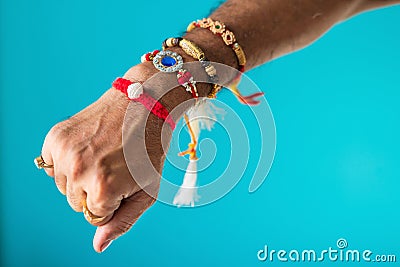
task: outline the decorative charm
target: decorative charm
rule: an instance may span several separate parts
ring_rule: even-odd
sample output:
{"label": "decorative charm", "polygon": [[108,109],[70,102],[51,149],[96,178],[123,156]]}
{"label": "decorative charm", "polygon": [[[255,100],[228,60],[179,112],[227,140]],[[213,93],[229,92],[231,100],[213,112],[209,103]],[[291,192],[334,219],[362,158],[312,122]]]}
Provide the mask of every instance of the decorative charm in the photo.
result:
{"label": "decorative charm", "polygon": [[210,30],[215,34],[222,34],[225,30],[225,25],[222,23],[218,21],[214,21],[214,23],[210,26]]}
{"label": "decorative charm", "polygon": [[216,76],[217,75],[215,67],[213,65],[209,65],[205,67],[205,70],[209,77],[211,77],[211,78]]}
{"label": "decorative charm", "polygon": [[211,27],[214,23],[212,19],[208,18],[203,18],[203,19],[198,21],[199,26],[202,28],[206,28]]}
{"label": "decorative charm", "polygon": [[236,42],[235,36],[234,35],[231,31],[227,30],[222,34],[223,41],[224,41],[226,45],[230,45],[234,43],[235,42]]}
{"label": "decorative charm", "polygon": [[194,84],[193,77],[189,71],[184,70],[180,70],[177,75],[178,83],[184,87],[188,85],[188,83],[190,83]]}
{"label": "decorative charm", "polygon": [[164,51],[161,51],[154,57],[153,62],[154,66],[160,71],[165,72],[175,72],[181,69],[183,65],[183,61],[182,57],[178,54],[174,52],[166,50],[162,50]]}
{"label": "decorative charm", "polygon": [[198,98],[198,94],[197,89],[195,85],[196,83],[193,78],[192,74],[189,71],[182,69],[178,71],[177,76],[178,83],[184,87],[185,87],[186,91],[190,92],[194,98]]}
{"label": "decorative charm", "polygon": [[[203,51],[193,42],[186,39],[180,38],[180,39],[175,46],[178,45],[180,46],[185,53],[200,61],[205,60],[205,55]],[[179,38],[174,38],[177,39]]]}
{"label": "decorative charm", "polygon": [[[167,50],[160,51],[156,50],[155,51],[147,53],[141,57],[141,60],[148,61],[153,57],[152,61],[155,67],[159,70],[163,72],[177,72],[177,77],[178,83],[184,87],[186,91],[190,92],[193,98],[198,98],[198,94],[192,74],[183,68],[183,61],[182,57],[178,54],[174,52]],[[179,40],[176,38],[169,38],[163,42],[163,49],[172,45],[176,44]]]}
{"label": "decorative charm", "polygon": [[129,99],[133,100],[139,98],[143,93],[143,87],[141,83],[132,83],[132,84],[128,86],[127,91],[127,95]]}
{"label": "decorative charm", "polygon": [[143,91],[143,86],[141,83],[135,82],[122,78],[118,78],[112,83],[112,87],[126,95],[129,99],[140,103],[149,111],[170,125],[172,131],[175,129],[175,122],[170,115],[168,110],[157,100],[150,95]]}
{"label": "decorative charm", "polygon": [[218,80],[217,72],[215,68],[207,58],[202,50],[198,45],[193,42],[183,38],[177,37],[179,38],[168,38],[164,41],[162,45],[163,49],[174,46],[180,46],[184,52],[188,55],[193,57],[195,59],[199,60],[199,61],[206,72],[208,76],[210,82],[215,84]]}

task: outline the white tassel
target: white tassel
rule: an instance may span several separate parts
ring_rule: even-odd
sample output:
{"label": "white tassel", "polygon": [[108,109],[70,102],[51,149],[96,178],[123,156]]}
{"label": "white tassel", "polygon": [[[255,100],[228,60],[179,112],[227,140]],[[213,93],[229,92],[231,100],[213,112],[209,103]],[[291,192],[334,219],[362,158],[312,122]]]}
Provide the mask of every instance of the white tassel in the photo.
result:
{"label": "white tassel", "polygon": [[221,108],[216,107],[211,101],[207,99],[204,99],[199,101],[196,105],[189,110],[188,115],[190,122],[197,121],[199,122],[199,126],[200,128],[198,131],[201,129],[207,129],[209,132],[212,129],[217,119],[217,115],[221,115],[222,119],[225,114],[225,110]]}
{"label": "white tassel", "polygon": [[196,105],[187,112],[187,117],[185,117],[191,138],[191,142],[187,151],[181,153],[181,155],[190,154],[190,160],[181,186],[174,198],[173,203],[179,207],[184,205],[194,207],[195,203],[200,197],[197,193],[197,163],[196,150],[201,129],[206,129],[210,131],[213,127],[216,121],[216,114],[225,114],[224,110],[216,107],[214,104],[206,100],[200,100]]}
{"label": "white tassel", "polygon": [[195,160],[190,160],[189,164],[186,171],[183,181],[183,182],[178,192],[174,198],[173,203],[173,204],[178,206],[179,207],[184,206],[182,205],[194,207],[195,202],[199,200],[199,196],[197,193],[197,159]]}

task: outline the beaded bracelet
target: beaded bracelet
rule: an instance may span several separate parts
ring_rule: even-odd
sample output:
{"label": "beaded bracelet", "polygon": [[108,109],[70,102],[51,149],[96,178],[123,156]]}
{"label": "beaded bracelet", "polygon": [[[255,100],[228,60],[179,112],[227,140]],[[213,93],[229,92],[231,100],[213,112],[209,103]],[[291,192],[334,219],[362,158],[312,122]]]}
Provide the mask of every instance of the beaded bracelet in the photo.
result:
{"label": "beaded bracelet", "polygon": [[120,91],[126,95],[129,99],[134,101],[139,102],[155,115],[163,120],[170,125],[171,129],[174,130],[175,128],[175,123],[169,114],[168,110],[158,101],[148,94],[143,91],[143,85],[138,82],[133,82],[129,80],[122,78],[118,78],[112,83],[112,87]]}
{"label": "beaded bracelet", "polygon": [[214,34],[221,36],[223,40],[226,45],[231,47],[236,55],[238,62],[240,72],[245,72],[246,57],[244,52],[242,48],[236,40],[236,38],[232,31],[228,30],[222,22],[218,21],[214,21],[210,18],[203,18],[202,20],[198,20],[193,22],[189,24],[187,28],[187,32],[191,32],[194,28],[199,27],[208,29]]}
{"label": "beaded bracelet", "polygon": [[152,61],[156,69],[163,72],[177,72],[177,77],[178,83],[184,87],[189,93],[191,93],[193,98],[198,98],[198,94],[196,84],[191,73],[183,68],[183,58],[178,53],[167,50],[160,51],[155,49],[153,52],[149,52],[145,54],[140,58],[142,63],[146,61]]}
{"label": "beaded bracelet", "polygon": [[161,51],[158,50],[154,50],[153,52],[149,52],[141,56],[141,61],[142,63],[146,61],[153,61],[154,57]]}
{"label": "beaded bracelet", "polygon": [[168,38],[164,40],[162,46],[164,50],[169,47],[180,46],[184,52],[195,59],[197,59],[200,63],[209,77],[209,81],[214,85],[211,90],[207,96],[209,98],[216,98],[216,94],[223,88],[215,82],[219,81],[216,69],[206,57],[205,54],[199,46],[193,42],[186,39],[179,37],[174,38]]}
{"label": "beaded bracelet", "polygon": [[168,38],[164,40],[162,46],[164,50],[170,47],[179,46],[181,47],[184,52],[190,56],[191,56],[199,61],[209,77],[210,81],[214,83],[218,81],[218,78],[217,73],[215,68],[209,61],[200,47],[193,42],[183,38],[179,37],[175,38]]}
{"label": "beaded bracelet", "polygon": [[244,51],[237,41],[234,33],[226,28],[225,24],[219,21],[215,21],[210,18],[203,18],[203,19],[195,21],[189,24],[187,28],[187,32],[191,31],[197,27],[204,28],[210,30],[213,34],[221,36],[223,41],[227,46],[231,47],[235,54],[237,58],[238,62],[238,66],[239,73],[233,79],[231,83],[228,87],[232,90],[231,91],[238,99],[242,104],[253,105],[259,104],[259,101],[254,98],[264,95],[262,92],[257,93],[247,96],[243,96],[238,89],[238,85],[241,79],[241,75],[245,70],[246,61],[246,57]]}

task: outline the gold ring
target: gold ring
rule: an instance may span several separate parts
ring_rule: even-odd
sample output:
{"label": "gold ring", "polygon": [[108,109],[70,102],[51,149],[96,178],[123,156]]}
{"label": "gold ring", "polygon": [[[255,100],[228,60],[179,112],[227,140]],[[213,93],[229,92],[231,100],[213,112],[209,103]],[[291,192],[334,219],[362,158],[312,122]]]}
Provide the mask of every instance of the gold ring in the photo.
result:
{"label": "gold ring", "polygon": [[39,156],[34,159],[34,162],[36,166],[38,169],[49,168],[53,168],[53,165],[47,164],[44,160],[42,156],[42,155]]}
{"label": "gold ring", "polygon": [[86,201],[83,201],[82,206],[83,204],[83,213],[85,218],[89,223],[96,224],[102,222],[107,216],[102,217],[95,215],[89,210],[87,206]]}

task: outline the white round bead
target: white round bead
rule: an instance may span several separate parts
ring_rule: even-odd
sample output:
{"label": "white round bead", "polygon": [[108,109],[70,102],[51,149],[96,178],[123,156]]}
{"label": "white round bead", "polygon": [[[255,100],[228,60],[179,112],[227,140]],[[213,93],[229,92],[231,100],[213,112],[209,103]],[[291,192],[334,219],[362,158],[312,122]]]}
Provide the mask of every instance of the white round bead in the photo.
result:
{"label": "white round bead", "polygon": [[135,99],[139,97],[140,97],[141,94],[143,94],[143,87],[141,83],[134,83],[130,85],[129,85],[127,89],[128,98],[131,99]]}

